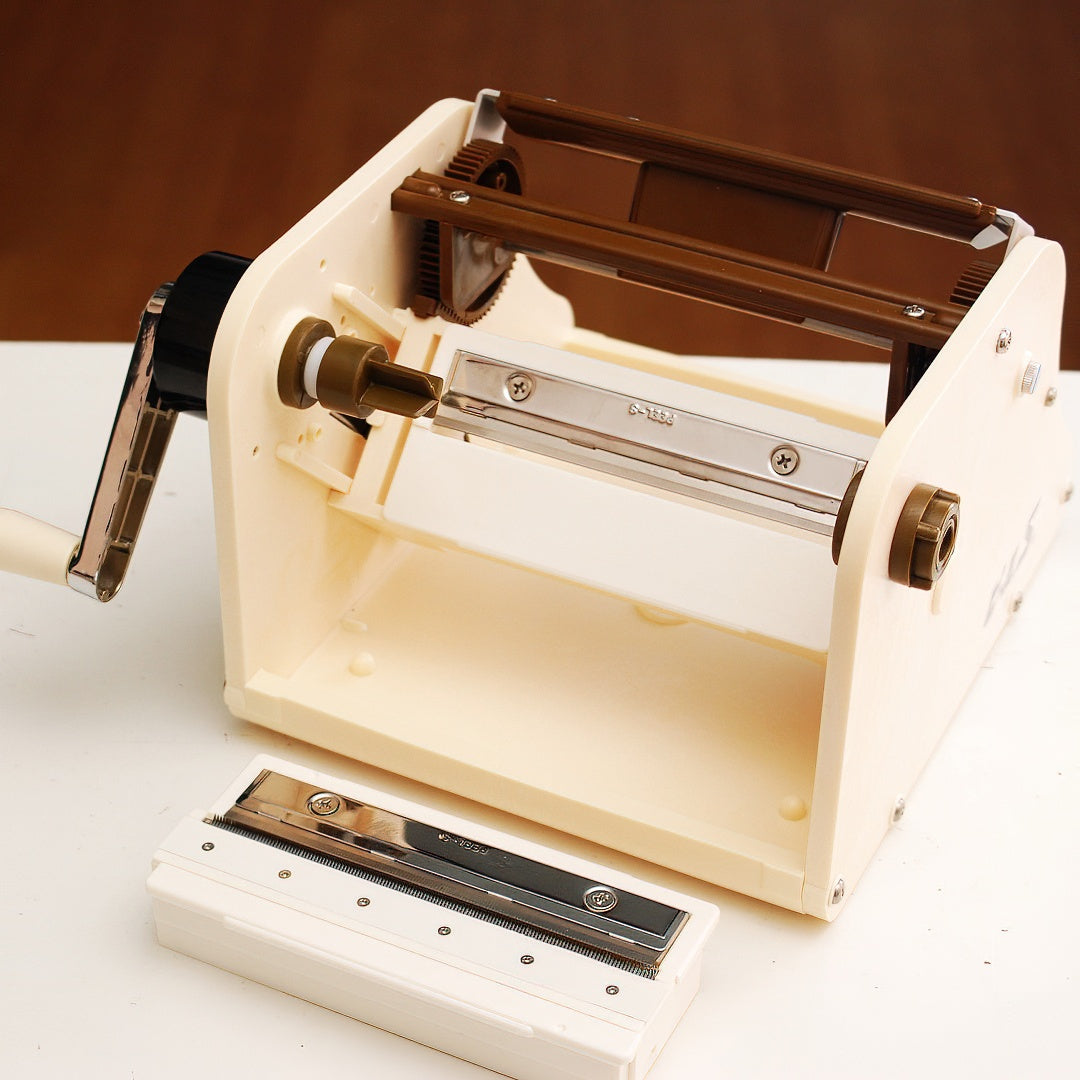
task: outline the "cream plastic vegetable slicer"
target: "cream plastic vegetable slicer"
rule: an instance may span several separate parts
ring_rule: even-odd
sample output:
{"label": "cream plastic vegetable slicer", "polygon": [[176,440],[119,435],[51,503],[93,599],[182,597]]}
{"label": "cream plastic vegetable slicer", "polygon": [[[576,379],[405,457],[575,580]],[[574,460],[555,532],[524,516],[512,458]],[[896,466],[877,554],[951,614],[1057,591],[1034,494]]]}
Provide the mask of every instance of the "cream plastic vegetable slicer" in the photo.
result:
{"label": "cream plastic vegetable slicer", "polygon": [[[6,513],[4,564],[107,599],[119,588],[177,412],[204,410],[210,422],[229,708],[262,725],[792,910],[831,920],[843,906],[1051,541],[1069,485],[1065,424],[1054,405],[1064,278],[1062,251],[1012,214],[985,204],[519,94],[483,92],[476,102],[439,101],[254,262],[215,253],[199,258],[149,302],[86,532],[80,540]],[[541,283],[532,263],[557,262],[880,346],[891,361],[888,398],[872,416],[687,359],[576,328],[568,301]],[[967,255],[955,291],[894,289],[830,271],[832,250],[851,224],[867,220],[947,238]],[[625,207],[614,217],[533,197],[521,162],[534,150],[604,156],[632,172]]]}

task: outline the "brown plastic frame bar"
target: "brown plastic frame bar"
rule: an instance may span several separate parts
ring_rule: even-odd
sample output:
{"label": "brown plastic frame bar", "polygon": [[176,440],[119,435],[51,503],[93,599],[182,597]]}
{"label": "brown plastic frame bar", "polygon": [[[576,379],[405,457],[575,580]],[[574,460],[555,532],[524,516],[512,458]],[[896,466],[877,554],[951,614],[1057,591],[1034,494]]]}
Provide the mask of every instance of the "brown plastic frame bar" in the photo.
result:
{"label": "brown plastic frame bar", "polygon": [[510,128],[521,135],[641,161],[670,166],[697,175],[708,176],[845,211],[850,211],[961,240],[970,240],[998,219],[997,209],[971,197],[961,197],[722,140],[682,132],[632,118],[620,117],[519,93],[502,92],[495,105]]}
{"label": "brown plastic frame bar", "polygon": [[835,279],[822,272],[750,255],[744,252],[630,223],[617,222],[551,206],[449,178],[420,172],[406,179],[392,196],[392,209],[481,235],[498,237],[509,248],[545,259],[615,273],[629,280],[787,320],[810,321],[818,328],[887,347],[896,338],[939,349],[967,310],[956,305],[922,300],[917,303],[924,314],[915,320],[903,311],[915,303],[911,298]]}
{"label": "brown plastic frame bar", "polygon": [[[893,350],[886,420],[890,419],[968,309],[960,304],[904,294],[835,277],[824,270],[843,216],[849,212],[967,242],[1000,222],[997,209],[973,198],[959,197],[642,122],[521,94],[501,93],[494,103],[510,129],[519,134],[639,162],[641,167],[629,222],[604,218],[539,203],[525,197],[422,172],[407,178],[392,196],[392,209],[443,225],[440,257],[452,265],[455,246],[445,240],[455,231],[498,240],[503,247],[549,261],[568,264]],[[721,242],[713,222],[736,220],[747,206],[766,237],[735,236],[733,242]]]}

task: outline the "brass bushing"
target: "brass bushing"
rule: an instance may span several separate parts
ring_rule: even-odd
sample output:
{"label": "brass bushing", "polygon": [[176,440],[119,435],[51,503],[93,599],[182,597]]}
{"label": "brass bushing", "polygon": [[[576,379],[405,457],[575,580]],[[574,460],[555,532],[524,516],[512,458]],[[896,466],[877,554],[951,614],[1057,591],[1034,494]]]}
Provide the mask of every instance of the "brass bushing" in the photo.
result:
{"label": "brass bushing", "polygon": [[904,505],[897,523],[889,558],[889,578],[895,582],[922,590],[929,590],[940,577],[954,552],[958,527],[959,496],[927,484],[920,484],[913,488]]}

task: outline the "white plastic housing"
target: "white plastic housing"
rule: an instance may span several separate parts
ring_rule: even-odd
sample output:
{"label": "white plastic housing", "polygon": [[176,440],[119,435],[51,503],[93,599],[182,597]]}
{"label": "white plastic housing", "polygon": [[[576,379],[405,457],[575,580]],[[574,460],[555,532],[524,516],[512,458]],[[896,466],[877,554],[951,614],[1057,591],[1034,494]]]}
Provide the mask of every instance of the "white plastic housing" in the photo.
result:
{"label": "white plastic housing", "polygon": [[159,942],[167,947],[522,1080],[641,1080],[699,988],[702,950],[717,918],[715,907],[595,864],[402,799],[261,755],[240,775],[207,814],[224,814],[262,769],[270,769],[451,832],[651,898],[691,913],[653,980],[536,939],[209,824],[199,814],[181,822],[157,852],[149,881]]}
{"label": "white plastic housing", "polygon": [[[472,105],[450,101],[436,104],[251,265],[219,324],[209,376],[208,403],[220,558],[228,704],[237,714],[298,738],[770,902],[830,920],[840,911],[1004,624],[1054,535],[1069,479],[1068,438],[1060,410],[1044,406],[1057,371],[1064,268],[1060,247],[1031,235],[1020,239],[887,429],[874,416],[718,372],[715,367],[578,330],[566,301],[546,288],[521,256],[483,331],[555,350],[586,382],[597,361],[619,365],[628,384],[644,374],[667,383],[657,402],[710,395],[717,409],[762,407],[787,416],[791,431],[827,424],[870,443],[869,459],[836,568],[823,537],[549,461],[435,434],[427,423],[386,418],[363,441],[316,406],[303,412],[282,406],[275,381],[282,347],[298,320],[314,314],[339,331],[384,344],[397,362],[430,370],[450,327],[409,312],[420,224],[390,211],[390,193],[414,170],[442,171],[463,140]],[[888,556],[901,506],[920,482],[961,495],[956,553],[937,587],[925,593],[889,580]],[[1022,374],[1032,359],[1043,365],[1036,394],[1021,393]],[[994,348],[1003,326],[1013,333],[1009,352]]]}

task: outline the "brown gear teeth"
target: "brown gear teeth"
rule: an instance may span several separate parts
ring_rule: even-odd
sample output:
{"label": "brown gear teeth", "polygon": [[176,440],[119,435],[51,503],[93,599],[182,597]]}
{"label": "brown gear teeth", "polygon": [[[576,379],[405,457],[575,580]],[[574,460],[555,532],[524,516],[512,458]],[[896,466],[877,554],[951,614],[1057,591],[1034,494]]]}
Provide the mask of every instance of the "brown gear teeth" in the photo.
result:
{"label": "brown gear teeth", "polygon": [[961,273],[950,297],[950,302],[969,307],[977,300],[997,269],[997,264],[982,261],[974,261]]}
{"label": "brown gear teeth", "polygon": [[[439,223],[425,220],[419,249],[417,287],[413,302],[413,312],[422,317],[439,316],[459,324],[470,325],[484,316],[493,305],[513,265],[512,261],[481,295],[465,309],[455,307],[449,297],[449,289],[444,290],[442,282],[443,261],[442,233],[449,239],[451,228],[440,229]],[[505,145],[485,140],[476,140],[462,147],[447,166],[444,174],[449,178],[515,194],[523,194],[523,165],[517,152]]]}

